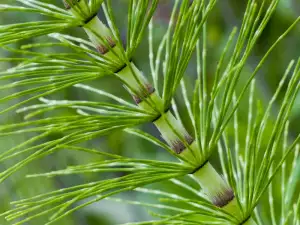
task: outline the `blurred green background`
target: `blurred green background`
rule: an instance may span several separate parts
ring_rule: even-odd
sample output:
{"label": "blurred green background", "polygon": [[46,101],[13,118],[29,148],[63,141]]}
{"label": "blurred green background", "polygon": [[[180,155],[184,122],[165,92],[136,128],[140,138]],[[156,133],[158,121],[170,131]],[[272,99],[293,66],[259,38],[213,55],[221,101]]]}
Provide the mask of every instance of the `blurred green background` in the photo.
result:
{"label": "blurred green background", "polygon": [[[0,212],[9,209],[9,202],[14,200],[81,183],[87,181],[103,179],[104,175],[94,174],[58,177],[49,179],[44,178],[38,179],[26,179],[24,175],[30,173],[39,173],[64,168],[68,165],[80,164],[97,160],[92,156],[85,154],[66,151],[61,151],[33,163],[4,182],[0,188]],[[208,27],[208,74],[214,74],[218,59],[230,32],[234,26],[240,27],[247,0],[220,0],[209,18]],[[105,200],[78,211],[56,224],[71,225],[112,225],[132,221],[138,221],[150,218],[145,209],[111,201]],[[268,102],[275,90],[290,60],[298,58],[300,49],[300,24],[278,46],[271,55],[257,76],[258,95],[264,104]],[[140,139],[121,132],[117,132],[108,136],[85,143],[86,146],[132,157],[166,160],[174,160],[164,151]],[[243,72],[246,78],[256,65],[270,46],[278,37],[300,14],[300,4],[298,0],[282,0],[275,14],[267,26]],[[173,1],[169,0],[161,0],[154,21],[154,42],[157,47],[167,26]],[[129,100],[131,99],[120,83],[112,78],[107,77],[97,81],[93,81],[91,85],[108,91]],[[54,99],[107,100],[75,88],[70,88],[51,96]],[[20,22],[47,19],[40,15],[8,12],[0,14],[0,25]],[[127,4],[126,0],[113,1],[115,11],[114,11],[121,33],[125,41],[127,24],[127,17],[126,12]],[[150,71],[148,60],[148,41],[146,35],[144,40],[135,55],[134,60],[147,77]],[[292,138],[300,132],[300,93],[291,114],[290,138]],[[28,139],[26,136],[0,137],[1,151],[5,151],[17,144]],[[1,125],[21,121],[24,115],[15,113],[8,113],[0,116]],[[196,67],[193,59],[186,72],[186,78],[189,88],[193,86],[196,75]],[[146,198],[150,201],[156,200],[136,193],[125,193],[120,196],[132,200]],[[48,37],[39,37],[11,45],[17,48],[24,44],[44,41]],[[242,131],[246,126],[247,107],[242,107],[240,116]],[[82,29],[76,28],[64,32],[77,36],[87,38]],[[187,114],[183,107],[182,100],[178,98],[180,109],[183,113],[182,117],[187,126],[190,127]],[[151,124],[147,124],[142,127],[157,137],[159,134]],[[13,62],[1,62],[0,69],[4,70],[13,66]],[[0,163],[0,170],[9,167],[14,161]],[[27,224],[34,225],[40,225],[44,223],[44,219],[38,219]],[[12,53],[1,51],[1,57],[14,57]],[[212,157],[213,164],[218,167],[218,157],[216,153]],[[44,1],[63,7],[60,0]],[[0,218],[0,225],[11,224],[6,222],[4,218]],[[76,113],[69,110],[62,110],[60,114]],[[11,0],[0,0],[5,4],[16,2]],[[0,109],[7,108],[6,104],[0,104]],[[44,49],[46,51],[59,51],[59,49]],[[98,17],[103,18],[101,10]],[[11,92],[0,94],[5,96]],[[161,185],[167,187],[167,182]],[[213,80],[210,75],[209,82]],[[12,93],[17,90],[10,90]]]}

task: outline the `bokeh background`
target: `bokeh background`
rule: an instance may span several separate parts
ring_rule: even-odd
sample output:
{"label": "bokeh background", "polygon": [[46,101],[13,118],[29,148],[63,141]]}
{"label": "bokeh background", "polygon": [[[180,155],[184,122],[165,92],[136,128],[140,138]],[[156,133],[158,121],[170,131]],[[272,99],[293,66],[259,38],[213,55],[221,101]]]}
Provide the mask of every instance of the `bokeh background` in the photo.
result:
{"label": "bokeh background", "polygon": [[[29,173],[39,173],[64,168],[68,165],[80,164],[97,160],[93,156],[67,151],[61,151],[42,159],[34,162],[1,184],[0,189],[0,213],[10,208],[9,202],[15,200],[77,184],[87,181],[103,179],[105,175],[94,174],[35,179],[28,179],[23,176]],[[208,24],[208,75],[212,74],[215,70],[219,57],[230,32],[234,26],[240,27],[247,0],[220,0],[210,16]],[[300,48],[300,23],[296,28],[282,41],[267,60],[257,77],[257,93],[263,104],[267,103],[274,92],[290,60],[299,58]],[[105,200],[87,207],[69,216],[56,224],[69,225],[113,225],[130,221],[138,221],[150,218],[144,208],[111,201]],[[102,138],[95,139],[84,144],[86,146],[132,157],[166,160],[175,160],[164,151],[142,140],[119,131]],[[244,71],[245,77],[250,73],[269,47],[278,37],[300,14],[300,2],[296,0],[281,0],[276,12],[267,26],[253,52]],[[173,2],[172,0],[161,0],[154,19],[154,46],[158,46],[162,36],[168,24],[169,17]],[[108,91],[129,100],[131,99],[120,83],[112,78],[107,77],[97,81],[93,81],[91,85]],[[0,25],[20,22],[47,19],[40,15],[8,12],[0,13]],[[94,95],[75,88],[69,88],[50,97],[54,99],[105,100]],[[115,9],[114,14],[125,41],[127,24],[127,0],[122,0],[112,1]],[[146,36],[134,56],[134,60],[139,67],[146,75],[150,72],[148,60],[148,44]],[[291,139],[300,132],[300,93],[297,98],[295,106],[292,111],[289,135]],[[18,143],[27,140],[28,136],[10,136],[8,137],[0,137],[1,152],[7,150]],[[0,125],[22,121],[24,115],[20,113],[7,113],[0,116]],[[196,76],[196,67],[193,59],[186,72],[187,87],[192,87]],[[154,201],[151,197],[135,193],[125,193],[120,196],[130,200],[144,199]],[[25,44],[48,40],[46,36],[19,42],[11,46],[17,48]],[[191,128],[186,111],[183,107],[182,100],[178,96],[178,103],[187,127]],[[243,130],[246,126],[247,106],[241,108],[240,126]],[[87,38],[82,29],[74,28],[63,32],[80,37]],[[151,124],[142,125],[144,129],[156,136],[160,136]],[[4,70],[13,66],[15,62],[0,62],[0,69]],[[0,170],[7,168],[16,161],[0,162]],[[31,225],[40,225],[44,223],[44,219],[39,219],[27,223]],[[17,56],[12,53],[0,51],[1,57],[12,57]],[[212,157],[213,164],[218,167],[218,157],[216,153]],[[62,7],[61,0],[50,0],[45,2],[53,3]],[[60,115],[76,113],[70,110],[59,111]],[[0,225],[12,224],[0,217]],[[3,4],[16,3],[12,0],[1,0]],[[44,48],[43,51],[61,51],[58,49]],[[0,96],[12,93],[17,90],[9,90]],[[1,103],[0,108],[3,109],[7,107],[6,103]],[[167,182],[160,185],[165,188],[169,186]],[[100,10],[98,17],[105,18]],[[209,78],[210,84],[213,78]],[[1,80],[0,85],[5,84]],[[267,211],[264,217],[268,217]]]}

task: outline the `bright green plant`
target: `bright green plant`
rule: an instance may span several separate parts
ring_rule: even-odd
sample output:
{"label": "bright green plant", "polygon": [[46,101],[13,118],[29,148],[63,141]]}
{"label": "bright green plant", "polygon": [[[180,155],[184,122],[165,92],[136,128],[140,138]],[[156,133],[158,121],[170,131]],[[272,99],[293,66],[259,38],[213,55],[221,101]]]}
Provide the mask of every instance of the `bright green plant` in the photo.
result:
{"label": "bright green plant", "polygon": [[[300,86],[300,58],[290,62],[275,93],[266,108],[261,105],[255,91],[255,77],[274,48],[299,23],[300,17],[285,31],[269,49],[245,82],[240,82],[244,67],[257,41],[278,5],[278,0],[257,2],[249,0],[240,29],[234,28],[216,66],[212,87],[208,86],[207,59],[207,22],[217,0],[175,1],[168,28],[157,50],[153,46],[153,19],[159,0],[128,0],[128,9],[126,47],[122,45],[121,36],[116,24],[111,0],[64,0],[65,9],[37,0],[15,0],[16,5],[0,5],[0,11],[10,11],[37,13],[47,16],[48,20],[6,25],[1,26],[0,44],[3,49],[21,55],[16,58],[5,58],[1,60],[19,62],[16,66],[0,73],[0,80],[18,80],[0,87],[1,90],[22,88],[11,95],[1,96],[0,102],[23,99],[0,111],[4,113],[18,108],[18,112],[28,112],[25,122],[0,126],[0,136],[33,133],[34,137],[6,151],[1,152],[0,161],[22,159],[0,173],[0,180],[3,181],[32,161],[61,150],[81,151],[99,156],[100,160],[88,164],[71,166],[65,169],[42,174],[33,174],[27,176],[36,177],[88,173],[103,173],[126,172],[124,176],[87,183],[13,202],[14,208],[2,214],[8,220],[15,220],[17,225],[50,214],[47,224],[51,224],[80,208],[103,199],[123,201],[112,196],[129,190],[164,198],[157,204],[135,201],[127,203],[167,210],[160,213],[151,213],[157,220],[131,224],[293,224],[299,225],[300,198],[297,194],[297,182],[299,178],[299,135],[292,141],[288,140],[288,118]],[[147,140],[164,149],[177,158],[178,162],[136,159],[78,146],[79,143],[112,133],[120,130]],[[86,101],[50,100],[44,96],[72,86],[107,97],[115,103]],[[111,76],[121,81],[132,96],[136,104],[131,103],[120,97],[84,84],[85,81],[98,80],[105,76]],[[132,62],[132,57],[146,34],[147,28],[149,40],[149,63],[151,70],[151,80]],[[197,78],[194,85],[191,100],[183,77],[194,53],[197,60]],[[151,189],[143,186],[169,180],[176,186],[196,196],[191,198],[157,189]],[[181,119],[174,97],[177,91],[181,93],[194,131],[188,132]],[[239,110],[244,96],[249,99],[247,134],[243,137],[239,130]],[[19,50],[8,44],[41,35],[48,35],[54,41],[23,45]],[[278,173],[281,180],[281,206],[273,205],[272,182]],[[150,122],[156,126],[165,142],[134,126]],[[58,33],[70,27],[82,27],[89,40]],[[218,149],[223,176],[218,173],[209,160],[212,153]],[[280,92],[285,92],[275,120],[270,119],[271,109]],[[262,221],[257,204],[270,209],[271,221]],[[54,111],[63,108],[77,109],[77,115],[55,116]],[[201,186],[197,189],[178,179],[186,176]],[[96,15],[102,6],[108,25],[104,24]],[[56,133],[64,133],[63,137],[44,142],[45,138]],[[281,207],[280,221],[276,219],[274,207]],[[290,154],[293,158],[289,171],[285,161]],[[56,53],[44,51],[49,47],[62,49]],[[22,107],[27,103],[37,99],[42,103]],[[261,201],[262,197],[267,191],[269,202]],[[37,118],[50,111],[54,116]],[[272,127],[271,134],[266,129],[267,125]],[[229,137],[233,131],[234,142]]]}

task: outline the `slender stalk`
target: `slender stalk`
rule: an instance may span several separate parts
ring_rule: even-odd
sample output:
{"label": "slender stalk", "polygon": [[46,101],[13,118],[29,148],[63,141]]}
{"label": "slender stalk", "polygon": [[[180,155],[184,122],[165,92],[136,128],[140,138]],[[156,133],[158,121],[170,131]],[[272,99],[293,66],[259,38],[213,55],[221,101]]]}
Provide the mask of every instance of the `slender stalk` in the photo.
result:
{"label": "slender stalk", "polygon": [[[195,178],[200,184],[204,193],[214,205],[223,209],[238,219],[242,220],[242,213],[237,203],[232,189],[223,178],[213,167],[206,158],[201,157],[198,144],[190,134],[186,130],[182,124],[174,116],[171,112],[169,107],[166,108],[162,99],[157,93],[155,89],[147,80],[133,62],[128,63],[125,58],[124,65],[114,72],[124,83],[126,89],[132,96],[138,106],[143,109],[152,112],[157,116],[152,122],[160,132],[163,138],[174,151],[188,162],[196,169],[191,172]],[[115,41],[111,32],[96,16],[87,21],[83,27],[90,39],[101,54],[108,59],[118,62],[124,53],[121,50],[119,44]],[[84,1],[79,1],[78,5],[84,10],[85,6]],[[256,224],[251,218],[244,224]],[[70,11],[75,14],[76,13],[70,6]],[[120,56],[118,60],[118,53]]]}

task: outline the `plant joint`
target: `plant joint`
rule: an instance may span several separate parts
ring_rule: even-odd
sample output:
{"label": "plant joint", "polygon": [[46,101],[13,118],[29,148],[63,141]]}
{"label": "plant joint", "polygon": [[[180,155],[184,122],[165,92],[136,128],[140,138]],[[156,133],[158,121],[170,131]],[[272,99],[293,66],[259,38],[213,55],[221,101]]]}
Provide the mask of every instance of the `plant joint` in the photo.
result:
{"label": "plant joint", "polygon": [[233,200],[235,196],[233,190],[230,188],[225,189],[221,194],[221,192],[214,196],[212,202],[215,206],[222,208],[226,206]]}
{"label": "plant joint", "polygon": [[134,95],[134,93],[132,96],[136,104],[140,104],[142,102],[147,98],[153,94],[155,92],[155,88],[152,87],[152,85],[148,83],[149,84],[145,84],[145,88],[146,92],[144,92],[140,93],[139,97],[138,95]]}
{"label": "plant joint", "polygon": [[223,177],[219,175],[219,174],[209,162],[210,161],[207,161],[204,163],[198,168],[194,170],[192,175],[199,181],[200,185],[202,188],[203,193],[208,196],[213,205],[223,209],[228,212],[232,212],[232,211],[236,212],[238,207],[237,201],[234,198],[234,193],[232,189],[228,184]]}
{"label": "plant joint", "polygon": [[194,169],[190,174],[194,174],[195,173],[206,165],[206,163],[210,162],[207,160],[199,166]]}
{"label": "plant joint", "polygon": [[[151,121],[153,123],[160,119],[161,118],[163,114],[159,114],[158,116]],[[168,108],[163,112],[166,113],[170,110],[170,107]]]}
{"label": "plant joint", "polygon": [[181,154],[185,149],[193,149],[193,147],[191,146],[194,142],[194,138],[190,136],[184,127],[174,116],[169,109],[165,113],[163,113],[153,120],[153,122],[159,130],[162,135],[163,138],[169,145],[177,154]]}
{"label": "plant joint", "polygon": [[185,134],[184,137],[186,143],[182,142],[184,141],[179,140],[175,141],[172,146],[172,149],[178,154],[182,153],[184,150],[188,149],[188,145],[189,147],[194,141],[194,140],[189,134]]}
{"label": "plant joint", "polygon": [[[104,55],[109,52],[109,48],[108,48],[104,45],[98,45],[96,48],[99,53],[103,55]],[[113,48],[116,46],[116,41],[115,43],[111,37],[107,37],[106,39],[110,47]]]}
{"label": "plant joint", "polygon": [[97,16],[97,12],[93,14],[84,21],[84,25],[80,25],[80,27],[82,27],[87,24]]}
{"label": "plant joint", "polygon": [[[125,62],[124,65],[123,65],[115,71],[113,72],[115,73],[119,73],[120,72],[127,67],[127,65]],[[133,61],[129,61],[130,63]]]}
{"label": "plant joint", "polygon": [[132,86],[135,90],[135,92],[131,91],[128,87],[124,86],[128,91],[130,93],[134,100],[137,105],[141,104],[142,102],[153,94],[154,94],[156,90],[155,89],[145,78],[143,78],[139,71],[134,65],[131,60],[130,62],[131,63],[138,77],[140,84],[133,75],[132,71],[131,70],[126,63],[122,66],[116,71],[113,73],[118,74],[119,74],[121,79],[122,79],[127,83]]}
{"label": "plant joint", "polygon": [[247,218],[242,221],[239,225],[241,225],[245,224],[250,220],[251,216],[250,214]]}

